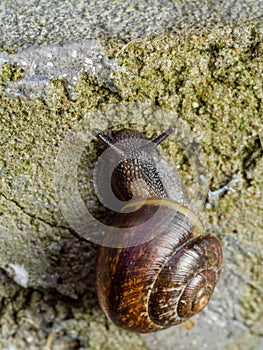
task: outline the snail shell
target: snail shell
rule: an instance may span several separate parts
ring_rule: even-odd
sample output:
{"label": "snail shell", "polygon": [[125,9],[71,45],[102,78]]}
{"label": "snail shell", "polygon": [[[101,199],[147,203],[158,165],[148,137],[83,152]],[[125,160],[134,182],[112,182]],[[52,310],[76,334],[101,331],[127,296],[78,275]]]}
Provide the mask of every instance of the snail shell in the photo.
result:
{"label": "snail shell", "polygon": [[[154,163],[153,150],[147,147],[140,147],[134,139],[146,139],[144,135],[129,129],[124,129],[113,134],[109,133],[107,139],[95,130],[95,135],[111,148],[115,143],[124,139],[127,149],[121,150],[130,155],[114,169],[111,182],[114,194],[121,200],[131,200],[123,207],[125,214],[117,214],[115,220],[115,227],[127,227],[127,233],[120,236],[114,234],[114,228],[110,229],[105,238],[105,246],[100,246],[96,269],[96,286],[99,302],[106,315],[114,324],[127,330],[142,333],[155,332],[183,322],[204,309],[212,294],[216,283],[219,277],[222,263],[222,252],[218,239],[210,235],[204,233],[202,224],[196,216],[186,206],[169,199],[165,187],[162,183]],[[152,141],[156,146],[171,133],[173,129],[169,130]],[[112,240],[116,240],[116,246],[125,248],[113,248]],[[126,208],[133,209],[132,213],[126,214]],[[148,237],[142,244],[141,237]],[[111,240],[110,248],[107,240]]]}

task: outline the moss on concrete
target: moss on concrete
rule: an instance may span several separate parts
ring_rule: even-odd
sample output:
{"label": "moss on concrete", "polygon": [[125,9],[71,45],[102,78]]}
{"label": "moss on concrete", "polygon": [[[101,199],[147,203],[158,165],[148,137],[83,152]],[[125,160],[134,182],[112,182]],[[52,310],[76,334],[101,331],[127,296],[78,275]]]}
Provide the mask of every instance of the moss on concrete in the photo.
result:
{"label": "moss on concrete", "polygon": [[[263,155],[262,116],[263,24],[250,24],[241,26],[218,26],[208,30],[157,36],[142,40],[136,40],[123,47],[116,55],[118,65],[122,68],[114,74],[119,86],[119,94],[112,92],[92,78],[83,75],[77,85],[78,99],[74,101],[69,100],[62,81],[51,82],[49,97],[44,100],[1,97],[0,115],[1,121],[0,132],[3,151],[0,166],[2,186],[1,191],[2,232],[3,243],[0,248],[0,267],[4,272],[10,261],[24,266],[29,272],[28,290],[15,287],[4,273],[0,289],[1,303],[1,333],[8,335],[0,340],[0,345],[17,344],[18,348],[30,348],[50,341],[53,349],[74,349],[78,348],[101,349],[144,349],[141,339],[134,335],[120,331],[108,323],[95,302],[94,275],[95,253],[90,245],[80,244],[70,233],[57,205],[54,183],[55,158],[66,132],[81,125],[84,115],[101,107],[122,102],[148,102],[174,111],[190,125],[200,140],[208,163],[211,188],[216,189],[238,175],[241,179],[233,192],[217,200],[217,205],[207,207],[202,216],[207,228],[219,236],[222,242],[229,271],[239,278],[240,286],[235,303],[236,317],[252,331],[258,323],[263,311],[262,301],[263,193]],[[96,124],[102,128],[113,125],[112,115],[98,114],[98,120],[85,118],[86,127]],[[146,133],[159,128],[162,121],[154,121],[143,115],[137,122],[145,125]],[[6,65],[2,74],[2,82],[19,77]],[[121,114],[115,117],[114,123],[125,126],[131,121]],[[119,42],[112,40],[108,49],[113,57],[119,46]],[[94,151],[91,146],[85,159],[94,161]],[[188,177],[182,163],[182,176]],[[168,149],[173,158],[173,146]],[[80,255],[86,257],[78,261]],[[90,299],[86,301],[85,292]],[[5,334],[8,327],[11,331]]]}
{"label": "moss on concrete", "polygon": [[231,178],[239,177],[243,180],[236,186],[236,191],[219,200],[216,207],[206,212],[206,221],[208,227],[222,235],[222,243],[233,255],[229,263],[244,285],[240,287],[239,316],[246,325],[251,327],[263,313],[261,292],[263,287],[262,270],[263,224],[263,200],[262,196],[263,180],[263,147],[262,138],[263,106],[262,102],[263,96],[262,78],[263,64],[263,24],[250,24],[252,25],[233,26],[227,25],[201,31],[193,31],[184,35],[180,33],[131,42],[118,53],[119,63],[125,72],[119,72],[117,77],[124,99],[130,101],[142,101],[146,99],[164,108],[175,110],[184,120],[188,121],[197,134],[201,137],[209,168],[209,175],[212,179],[212,190],[227,183]]}

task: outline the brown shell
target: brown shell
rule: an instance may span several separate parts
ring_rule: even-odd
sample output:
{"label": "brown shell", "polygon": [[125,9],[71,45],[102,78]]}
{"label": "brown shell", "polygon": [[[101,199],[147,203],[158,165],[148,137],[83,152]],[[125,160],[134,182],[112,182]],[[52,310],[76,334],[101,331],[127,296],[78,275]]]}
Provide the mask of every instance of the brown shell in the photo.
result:
{"label": "brown shell", "polygon": [[[130,214],[134,221],[130,219],[129,226],[133,228],[132,234],[122,236],[122,245],[130,245],[126,248],[113,248],[101,247],[98,256],[96,279],[96,285],[99,301],[102,308],[111,321],[117,325],[128,330],[143,333],[152,332],[178,324],[186,320],[202,310],[209,300],[219,276],[222,262],[222,254],[219,242],[216,238],[209,235],[204,236],[201,223],[188,209],[168,200],[156,199],[151,199],[138,211]],[[142,222],[142,217],[149,219],[152,213],[151,227],[144,225],[142,229],[138,224]],[[114,228],[105,236],[105,245],[110,240],[114,239]],[[138,245],[139,239],[144,233],[149,237],[149,241]],[[158,226],[160,222],[163,228],[155,237],[154,226]],[[171,218],[169,225],[165,226],[162,217]],[[161,204],[161,210],[156,212],[156,208]],[[147,232],[141,232],[146,227]],[[124,226],[121,221],[119,226]],[[130,246],[133,241],[135,246]]]}
{"label": "brown shell", "polygon": [[[135,199],[123,208],[134,206],[135,211],[128,214],[116,215],[115,227],[128,228],[120,235],[113,226],[106,234],[104,244],[99,250],[96,273],[96,286],[99,302],[105,313],[111,321],[122,328],[140,333],[154,332],[183,322],[199,312],[205,307],[209,300],[219,276],[222,263],[222,252],[218,239],[209,235],[204,235],[202,225],[198,218],[185,206],[188,201],[184,194],[180,180],[171,180],[171,187],[175,187],[177,195],[173,197],[177,202],[168,199],[168,193],[162,181],[156,166],[154,156],[155,148],[144,144],[146,139],[144,135],[133,130],[124,130],[114,133],[109,133],[107,139],[95,129],[94,134],[109,147],[116,152],[116,156],[125,155],[112,174],[111,180],[112,190],[117,198],[124,201]],[[160,136],[152,140],[153,145],[157,145],[171,133],[172,127]],[[117,145],[120,140],[125,140],[124,144]],[[148,198],[145,202],[138,198]],[[104,168],[102,174],[108,175]]]}

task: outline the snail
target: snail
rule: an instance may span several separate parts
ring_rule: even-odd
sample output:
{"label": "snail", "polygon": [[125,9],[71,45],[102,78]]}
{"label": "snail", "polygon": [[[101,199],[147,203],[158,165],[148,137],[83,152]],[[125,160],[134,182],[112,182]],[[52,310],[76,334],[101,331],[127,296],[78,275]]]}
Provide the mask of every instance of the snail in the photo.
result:
{"label": "snail", "polygon": [[222,252],[219,241],[216,237],[204,233],[203,226],[198,218],[189,208],[182,195],[182,190],[177,200],[169,198],[169,194],[161,178],[155,158],[156,147],[168,136],[173,132],[175,128],[171,127],[160,136],[147,139],[144,134],[132,129],[124,129],[114,132],[110,132],[105,136],[97,130],[92,131],[94,135],[115,154],[120,154],[122,158],[112,172],[111,181],[112,190],[117,199],[123,202],[123,209],[115,217],[114,226],[125,229],[123,235],[114,235],[114,227],[105,234],[105,244],[101,245],[99,249],[96,270],[96,288],[100,306],[110,320],[116,325],[127,330],[139,333],[146,333],[155,332],[182,323],[204,309],[212,294],[219,277],[222,264]]}

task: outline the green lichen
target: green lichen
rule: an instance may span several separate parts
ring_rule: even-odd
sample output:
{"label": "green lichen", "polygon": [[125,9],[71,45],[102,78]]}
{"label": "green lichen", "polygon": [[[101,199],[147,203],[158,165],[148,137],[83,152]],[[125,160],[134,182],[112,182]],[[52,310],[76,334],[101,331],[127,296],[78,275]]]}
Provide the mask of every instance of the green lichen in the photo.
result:
{"label": "green lichen", "polygon": [[[96,304],[75,305],[75,299],[83,299],[84,284],[92,285],[94,277],[91,273],[81,286],[81,269],[73,276],[78,262],[60,258],[63,253],[71,259],[78,257],[77,250],[72,253],[72,246],[77,246],[76,241],[71,241],[68,225],[57,207],[54,183],[55,158],[67,132],[81,126],[84,120],[87,128],[96,124],[103,129],[113,124],[129,126],[130,116],[95,113],[97,109],[122,102],[147,102],[174,111],[189,124],[200,141],[208,164],[211,189],[216,189],[238,175],[242,180],[235,186],[235,191],[217,200],[216,207],[207,207],[202,216],[207,227],[221,238],[226,258],[230,263],[230,268],[241,280],[236,303],[238,319],[250,329],[254,330],[263,312],[262,294],[263,200],[263,171],[262,118],[263,24],[252,24],[242,26],[224,25],[201,31],[190,30],[187,34],[181,32],[134,41],[120,49],[119,40],[112,40],[107,48],[122,69],[115,72],[120,94],[113,93],[95,79],[82,75],[76,88],[78,100],[70,101],[62,80],[55,80],[50,85],[50,95],[45,99],[23,99],[2,97],[0,108],[0,133],[3,150],[1,162],[2,188],[1,210],[4,214],[3,226],[8,228],[4,246],[0,247],[1,269],[13,256],[15,250],[15,258],[29,270],[31,281],[30,288],[46,290],[42,280],[47,270],[62,277],[62,282],[55,286],[64,297],[55,293],[53,301],[46,295],[48,302],[41,304],[41,295],[32,295],[23,290],[19,292],[24,298],[24,304],[19,296],[15,311],[10,307],[3,308],[1,316],[2,334],[7,327],[15,328],[15,335],[10,334],[9,343],[16,342],[29,349],[33,345],[25,341],[27,335],[37,334],[36,339],[44,345],[49,333],[54,332],[53,341],[54,349],[73,349],[82,344],[90,349],[118,349],[145,348],[138,337],[119,330],[109,324]],[[171,157],[178,161],[182,176],[190,183],[189,167],[173,142],[169,142],[163,145]],[[149,116],[141,114],[136,123],[142,123],[148,135],[161,128],[162,120],[152,120]],[[39,303],[50,317],[56,309],[57,324],[54,329],[42,320],[41,313],[36,315],[33,305]],[[14,289],[3,284],[0,295],[3,303],[7,304],[14,296]],[[1,83],[18,78],[9,66],[4,66]],[[85,156],[89,176],[94,158],[94,147],[90,147]],[[39,318],[37,332],[30,320]],[[25,323],[15,326],[18,318]],[[97,119],[87,117],[92,111]],[[51,256],[50,241],[54,251]],[[90,297],[95,298],[94,290]]]}
{"label": "green lichen", "polygon": [[7,64],[3,64],[1,68],[2,68],[1,74],[0,77],[0,85],[2,85],[7,82],[18,80],[21,78],[23,72],[22,71],[18,66],[10,66]]}

